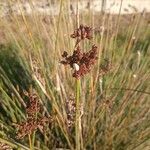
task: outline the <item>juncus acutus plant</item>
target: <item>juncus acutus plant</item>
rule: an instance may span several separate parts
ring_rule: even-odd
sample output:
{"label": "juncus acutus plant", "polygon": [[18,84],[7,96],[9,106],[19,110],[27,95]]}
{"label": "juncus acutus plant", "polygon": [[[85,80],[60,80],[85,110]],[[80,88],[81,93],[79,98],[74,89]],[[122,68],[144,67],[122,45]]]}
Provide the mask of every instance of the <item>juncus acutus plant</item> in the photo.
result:
{"label": "juncus acutus plant", "polygon": [[81,77],[85,77],[83,76],[87,74],[92,70],[92,68],[96,62],[97,58],[97,47],[94,43],[89,51],[85,52],[84,53],[80,45],[81,42],[87,39],[90,40],[92,39],[92,28],[88,26],[80,25],[79,28],[76,29],[72,35],[71,33],[71,38],[75,38],[76,39],[75,48],[72,55],[69,55],[65,50],[62,55],[63,59],[61,62],[64,65],[69,65],[73,70],[72,78],[73,76],[76,80],[76,103],[75,128],[75,140],[76,146],[75,144],[76,150],[80,150],[81,149],[83,144],[81,139],[82,137],[82,133],[81,116],[82,116],[81,109],[80,88],[81,84],[80,83]]}

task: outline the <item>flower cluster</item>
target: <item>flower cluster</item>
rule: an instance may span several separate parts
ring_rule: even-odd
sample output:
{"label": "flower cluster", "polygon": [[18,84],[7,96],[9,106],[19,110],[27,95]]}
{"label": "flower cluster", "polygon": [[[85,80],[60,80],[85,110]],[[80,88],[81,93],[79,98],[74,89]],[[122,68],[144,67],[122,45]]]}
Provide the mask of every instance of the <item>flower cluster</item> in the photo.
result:
{"label": "flower cluster", "polygon": [[63,53],[62,57],[64,57],[64,60],[60,62],[63,63],[61,64],[68,65],[66,64],[70,65],[70,67],[74,69],[74,64],[77,64],[79,66],[79,70],[77,69],[74,70],[73,77],[78,78],[79,78],[90,72],[92,65],[94,65],[97,58],[97,47],[94,45],[93,45],[91,50],[90,51],[86,53],[82,53],[79,47],[78,46],[77,50],[74,51],[72,56],[68,56],[68,53],[66,52]]}
{"label": "flower cluster", "polygon": [[0,142],[0,150],[13,150],[13,148],[7,144],[5,143]]}
{"label": "flower cluster", "polygon": [[75,97],[71,96],[67,99],[66,103],[67,117],[67,123],[66,121],[68,129],[71,130],[72,126],[73,127],[75,119],[76,107],[75,101]]}
{"label": "flower cluster", "polygon": [[113,68],[111,62],[109,60],[105,60],[104,65],[103,63],[100,67],[99,77],[101,77],[105,75],[109,72],[111,72],[109,71]]}
{"label": "flower cluster", "polygon": [[29,103],[26,108],[26,112],[28,116],[28,118],[34,118],[35,115],[40,111],[40,107],[41,107],[37,96],[36,93],[31,94],[29,93],[28,97],[29,95]]}
{"label": "flower cluster", "polygon": [[[65,50],[63,54],[62,53],[63,60],[60,62],[65,65],[70,65],[70,67],[74,69],[73,77],[77,78],[78,79],[82,76],[83,76],[88,73],[89,73],[92,67],[97,59],[97,46],[95,45],[92,46],[92,49],[85,53],[81,51],[81,49],[79,45],[78,45],[76,49],[71,56],[68,56],[68,54]],[[74,33],[70,36],[73,38],[77,38],[77,43],[79,39],[86,39],[84,38],[90,39],[92,38],[91,33],[91,28],[86,26],[80,25],[80,27],[74,31]]]}
{"label": "flower cluster", "polygon": [[51,120],[51,118],[45,116],[39,117],[38,114],[39,113],[41,109],[41,104],[40,106],[39,100],[36,94],[37,93],[28,93],[29,99],[29,104],[26,109],[27,116],[27,120],[16,125],[17,129],[18,129],[17,134],[17,138],[20,139],[24,138],[27,134],[28,135],[32,134],[35,130],[40,129],[40,131],[44,131],[43,130],[46,124],[48,124]]}
{"label": "flower cluster", "polygon": [[75,33],[71,34],[72,39],[73,38],[78,38],[80,40],[84,40],[86,38],[90,40],[92,37],[92,28],[88,26],[80,25],[80,27],[73,32]]}
{"label": "flower cluster", "polygon": [[41,117],[43,118],[39,118],[35,120],[36,119],[32,119],[28,118],[27,121],[20,123],[22,124],[16,125],[18,129],[18,131],[17,138],[20,139],[24,138],[26,135],[30,135],[35,131],[38,129],[41,129],[39,130],[43,131],[43,129],[45,125],[45,124],[49,123],[49,119],[46,117]]}

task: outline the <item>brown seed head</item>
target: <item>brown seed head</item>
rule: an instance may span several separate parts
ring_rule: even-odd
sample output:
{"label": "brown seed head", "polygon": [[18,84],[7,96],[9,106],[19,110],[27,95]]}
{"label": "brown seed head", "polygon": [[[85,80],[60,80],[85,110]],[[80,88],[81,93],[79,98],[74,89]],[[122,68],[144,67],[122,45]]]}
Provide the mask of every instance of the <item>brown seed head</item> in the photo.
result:
{"label": "brown seed head", "polygon": [[17,134],[17,138],[20,139],[24,138],[26,135],[30,135],[31,134],[36,130],[38,129],[43,130],[46,124],[50,123],[52,120],[51,118],[44,116],[39,116],[38,113],[40,113],[41,107],[41,103],[40,105],[39,99],[36,93],[34,92],[35,93],[30,92],[26,95],[29,97],[29,103],[26,109],[27,116],[27,120],[22,122],[19,124],[15,125],[17,128],[18,129]]}
{"label": "brown seed head", "polygon": [[72,39],[73,38],[77,38],[78,40],[78,41],[86,39],[86,38],[90,40],[92,37],[92,28],[88,26],[80,25],[80,27],[73,32],[75,33],[71,34]]}
{"label": "brown seed head", "polygon": [[86,53],[82,53],[80,47],[78,46],[76,51],[75,49],[72,56],[68,56],[64,57],[66,59],[60,62],[65,65],[70,65],[71,68],[73,68],[74,64],[77,64],[79,66],[79,70],[75,70],[73,74],[73,77],[77,78],[81,78],[79,77],[83,76],[89,72],[90,72],[91,68],[95,63],[95,62],[97,59],[97,46],[95,45],[93,45],[91,50],[90,51]]}

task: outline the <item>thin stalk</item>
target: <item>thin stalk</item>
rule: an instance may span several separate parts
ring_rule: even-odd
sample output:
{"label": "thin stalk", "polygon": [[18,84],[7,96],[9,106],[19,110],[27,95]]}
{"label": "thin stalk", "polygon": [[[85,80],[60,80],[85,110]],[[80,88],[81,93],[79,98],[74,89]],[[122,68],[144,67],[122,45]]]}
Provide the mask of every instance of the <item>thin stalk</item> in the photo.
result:
{"label": "thin stalk", "polygon": [[78,29],[79,27],[79,0],[77,0],[76,11],[76,25]]}
{"label": "thin stalk", "polygon": [[[34,131],[32,137],[32,144],[34,147],[35,139],[36,131]],[[36,104],[36,115],[35,113],[36,123],[37,121],[38,113],[37,110],[38,112],[37,107],[37,102]]]}
{"label": "thin stalk", "polygon": [[75,132],[76,136],[75,134],[76,138],[75,136],[76,140],[75,139],[76,142],[76,150],[80,150],[80,129],[81,125],[80,116],[80,79],[77,79],[76,82],[76,113],[75,128]]}
{"label": "thin stalk", "polygon": [[31,150],[29,148],[21,144],[16,142],[9,139],[6,139],[0,138],[0,142],[8,145],[11,147],[13,147],[15,149],[20,149],[18,148],[25,150]]}
{"label": "thin stalk", "polygon": [[30,150],[33,150],[32,145],[31,135],[29,134],[28,133],[29,142]]}

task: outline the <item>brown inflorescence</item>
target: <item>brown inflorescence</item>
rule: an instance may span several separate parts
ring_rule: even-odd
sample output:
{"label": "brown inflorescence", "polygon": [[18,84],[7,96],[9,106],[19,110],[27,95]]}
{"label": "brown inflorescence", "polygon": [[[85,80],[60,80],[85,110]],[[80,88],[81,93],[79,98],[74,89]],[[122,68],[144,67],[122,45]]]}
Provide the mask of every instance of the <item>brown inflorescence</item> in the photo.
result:
{"label": "brown inflorescence", "polygon": [[68,129],[71,130],[74,124],[75,120],[76,106],[75,101],[75,97],[71,96],[67,99],[66,103],[67,117],[67,123],[66,121]]}
{"label": "brown inflorescence", "polygon": [[28,116],[28,118],[33,118],[40,110],[40,106],[41,108],[40,103],[36,94],[34,93],[32,94],[30,94],[28,95],[29,99],[29,103],[26,108],[26,112]]}
{"label": "brown inflorescence", "polygon": [[111,62],[109,60],[105,60],[105,64],[102,64],[100,67],[99,77],[101,77],[105,75],[109,72],[110,72],[110,69],[111,71],[113,67],[112,66]]}
{"label": "brown inflorescence", "polygon": [[76,44],[77,45],[81,40],[88,39],[90,40],[92,37],[92,28],[88,26],[80,25],[79,28],[76,29],[72,35],[71,33],[71,37],[74,38],[76,38],[77,39]]}
{"label": "brown inflorescence", "polygon": [[88,26],[80,25],[79,28],[76,29],[72,35],[71,33],[71,37],[76,39],[75,50],[74,50],[72,55],[70,56],[68,56],[68,54],[65,50],[62,55],[63,59],[61,62],[62,64],[66,65],[70,65],[70,67],[74,69],[73,76],[74,77],[77,79],[78,79],[88,73],[89,73],[92,67],[95,63],[97,59],[97,46],[94,44],[92,47],[92,49],[85,53],[86,52],[82,52],[79,44],[81,41],[82,40],[88,39],[89,41],[92,37],[92,28]]}
{"label": "brown inflorescence", "polygon": [[13,148],[7,144],[5,143],[0,142],[0,150],[13,150]]}
{"label": "brown inflorescence", "polygon": [[97,46],[95,45],[93,45],[91,50],[85,53],[82,52],[79,46],[78,46],[76,50],[74,50],[73,55],[69,56],[68,55],[68,54],[65,50],[64,53],[63,52],[62,57],[65,59],[60,62],[65,65],[70,65],[70,67],[74,69],[74,64],[77,64],[79,66],[79,70],[74,70],[73,77],[77,78],[78,79],[86,74],[90,72],[91,68],[95,63],[95,62],[97,59]]}
{"label": "brown inflorescence", "polygon": [[73,32],[75,33],[71,34],[72,39],[73,38],[79,38],[80,40],[84,40],[85,38],[90,39],[92,38],[92,28],[88,26],[80,25],[80,27]]}
{"label": "brown inflorescence", "polygon": [[18,139],[22,139],[23,138],[27,135],[31,135],[32,133],[38,129],[42,130],[43,131],[45,125],[49,123],[50,121],[50,119],[46,117],[41,117],[43,118],[36,118],[38,119],[33,118],[29,118],[25,121],[15,126],[18,128],[17,137]]}
{"label": "brown inflorescence", "polygon": [[43,116],[39,116],[38,113],[40,113],[41,107],[41,103],[40,105],[39,99],[36,93],[30,93],[30,92],[26,94],[29,98],[29,104],[26,108],[27,118],[27,120],[22,122],[19,124],[15,125],[17,128],[17,138],[20,139],[24,138],[26,135],[30,135],[31,134],[38,129],[43,132],[45,126],[53,120],[49,117]]}

